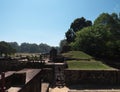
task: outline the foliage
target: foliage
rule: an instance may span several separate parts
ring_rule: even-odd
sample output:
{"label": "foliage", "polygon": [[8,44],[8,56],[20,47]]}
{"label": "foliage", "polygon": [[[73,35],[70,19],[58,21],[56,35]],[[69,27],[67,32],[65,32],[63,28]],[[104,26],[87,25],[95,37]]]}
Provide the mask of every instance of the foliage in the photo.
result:
{"label": "foliage", "polygon": [[[18,45],[18,43],[16,42],[4,42],[7,43],[13,48],[14,48],[15,51],[21,53],[49,53],[49,52],[51,48],[52,47],[46,44],[41,43],[41,44],[38,45],[34,43],[27,43],[25,42],[20,44],[22,45]],[[54,47],[57,48],[58,51],[60,49],[58,47]],[[2,53],[2,52],[1,51],[1,53]]]}
{"label": "foliage", "polygon": [[39,51],[39,46],[36,44],[30,44],[30,50],[29,48],[30,51],[28,52],[33,53],[38,53]]}
{"label": "foliage", "polygon": [[74,41],[76,37],[76,32],[84,28],[85,27],[91,26],[92,24],[93,23],[89,20],[87,20],[83,17],[75,19],[73,23],[72,22],[69,30],[68,28],[68,30],[65,34],[67,42],[70,43]]}
{"label": "foliage", "polygon": [[60,42],[60,52],[63,53],[70,51],[71,48],[70,47],[66,39],[62,40]]}
{"label": "foliage", "polygon": [[95,21],[93,26],[87,27],[77,32],[76,38],[74,42],[71,43],[72,49],[75,50],[81,50],[96,57],[104,57],[113,59],[115,58],[119,58],[120,56],[120,29],[119,18],[113,17],[114,16],[106,13],[104,13],[100,15]]}
{"label": "foliage", "polygon": [[15,52],[20,52],[20,48],[17,42],[8,42],[12,47],[13,48],[17,51]]}
{"label": "foliage", "polygon": [[65,33],[67,40],[68,44],[69,43],[74,41],[76,36],[74,31],[72,30],[74,29],[70,29]]}
{"label": "foliage", "polygon": [[89,20],[87,20],[83,17],[75,19],[73,23],[71,24],[70,28],[73,29],[74,32],[76,32],[80,30],[85,27],[91,26],[92,24],[93,23]]}
{"label": "foliage", "polygon": [[40,45],[39,43],[39,52],[44,53],[49,53],[51,49],[51,47],[49,45],[41,43]]}
{"label": "foliage", "polygon": [[49,45],[45,44],[42,43],[38,45],[34,43],[35,44],[26,43],[22,43],[20,47],[20,51],[26,53],[48,53],[50,51],[51,47]]}
{"label": "foliage", "polygon": [[29,54],[30,50],[30,44],[28,43],[22,43],[20,47],[20,52],[24,53],[22,52],[28,52]]}
{"label": "foliage", "polygon": [[10,44],[6,42],[2,41],[0,43],[0,56],[4,55],[3,54],[7,57],[7,56],[16,52],[14,48],[12,48]]}

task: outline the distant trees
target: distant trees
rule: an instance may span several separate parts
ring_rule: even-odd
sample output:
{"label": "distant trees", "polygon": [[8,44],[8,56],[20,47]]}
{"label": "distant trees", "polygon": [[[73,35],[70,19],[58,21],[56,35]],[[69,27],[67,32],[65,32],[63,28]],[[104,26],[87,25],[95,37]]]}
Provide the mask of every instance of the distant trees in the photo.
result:
{"label": "distant trees", "polygon": [[3,54],[7,57],[7,56],[16,52],[17,51],[13,48],[12,47],[9,43],[2,41],[0,43],[0,56],[4,55]]}
{"label": "distant trees", "polygon": [[[51,51],[51,46],[50,46],[46,44],[41,43],[41,44],[38,45],[34,43],[27,43],[25,42],[20,44],[22,45],[18,45],[18,43],[16,42],[7,42],[1,41],[0,44],[0,55],[4,54],[8,55],[6,54],[11,54],[16,52],[27,53],[49,53],[50,49]],[[55,47],[58,51],[60,49],[56,47]]]}
{"label": "distant trees", "polygon": [[29,54],[30,50],[30,44],[28,43],[22,43],[20,46],[20,52],[25,53],[23,52],[28,52]]}
{"label": "distant trees", "polygon": [[9,42],[9,43],[16,51],[17,52],[21,51],[20,50],[19,46],[17,42]]}
{"label": "distant trees", "polygon": [[23,43],[18,47],[20,48],[20,52],[27,53],[48,53],[50,50],[51,48],[52,47],[46,44],[41,43],[41,44],[38,45],[34,43],[34,44],[27,43]]}
{"label": "distant trees", "polygon": [[45,53],[49,53],[52,47],[46,44],[41,43],[40,45],[39,43],[39,52]]}

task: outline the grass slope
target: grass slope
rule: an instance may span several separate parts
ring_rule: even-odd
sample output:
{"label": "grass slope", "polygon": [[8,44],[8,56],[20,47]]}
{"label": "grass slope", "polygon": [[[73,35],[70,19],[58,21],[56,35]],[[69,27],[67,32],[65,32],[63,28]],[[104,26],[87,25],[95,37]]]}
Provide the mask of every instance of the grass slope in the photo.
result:
{"label": "grass slope", "polygon": [[106,65],[99,61],[94,60],[90,61],[77,61],[73,60],[71,61],[67,61],[69,69],[75,69],[88,70],[109,70],[113,69],[113,68]]}
{"label": "grass slope", "polygon": [[88,59],[93,58],[91,56],[81,51],[70,51],[66,53],[61,54],[65,57],[75,58],[82,59]]}
{"label": "grass slope", "polygon": [[69,52],[61,54],[65,57],[73,58],[84,59],[90,59],[90,61],[84,60],[71,60],[67,61],[68,65],[68,68],[71,69],[75,69],[90,70],[104,70],[108,69],[106,70],[110,69],[108,70],[115,69],[111,67],[104,64],[100,61],[99,61],[92,59],[93,57],[81,51],[71,51]]}

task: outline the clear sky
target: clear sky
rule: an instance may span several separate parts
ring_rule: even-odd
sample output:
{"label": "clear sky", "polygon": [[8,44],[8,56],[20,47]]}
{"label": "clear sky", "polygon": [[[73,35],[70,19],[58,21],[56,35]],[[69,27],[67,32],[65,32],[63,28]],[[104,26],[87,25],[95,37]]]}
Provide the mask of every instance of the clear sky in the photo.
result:
{"label": "clear sky", "polygon": [[14,42],[14,41],[19,43],[19,44],[24,42],[33,43],[38,43],[36,44],[42,43],[46,43],[49,45],[54,46],[58,46],[60,41],[61,40],[65,38],[65,32],[69,29],[70,25],[74,20],[74,19],[79,18],[83,16],[84,17],[88,20],[90,20],[94,21],[99,15],[100,14],[104,12],[107,13],[112,13],[114,12],[119,13],[120,11],[120,0],[0,0],[0,41]]}

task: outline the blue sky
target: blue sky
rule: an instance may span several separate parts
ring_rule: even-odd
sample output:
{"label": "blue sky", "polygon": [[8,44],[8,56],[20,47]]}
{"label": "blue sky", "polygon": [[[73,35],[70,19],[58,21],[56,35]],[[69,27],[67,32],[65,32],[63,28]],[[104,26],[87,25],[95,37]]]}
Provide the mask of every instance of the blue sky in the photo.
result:
{"label": "blue sky", "polygon": [[88,20],[90,20],[94,21],[100,14],[104,12],[107,13],[112,13],[114,12],[119,13],[120,11],[120,0],[0,0],[0,41],[14,42],[15,41],[19,43],[19,44],[24,42],[33,43],[38,43],[36,44],[42,43],[46,43],[49,45],[54,46],[58,46],[60,41],[61,40],[65,38],[65,32],[69,29],[70,25],[74,20],[74,19],[79,18],[83,16],[84,17]]}

